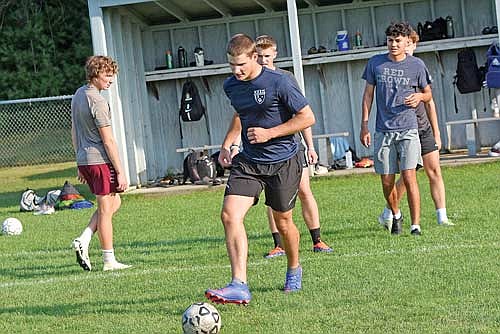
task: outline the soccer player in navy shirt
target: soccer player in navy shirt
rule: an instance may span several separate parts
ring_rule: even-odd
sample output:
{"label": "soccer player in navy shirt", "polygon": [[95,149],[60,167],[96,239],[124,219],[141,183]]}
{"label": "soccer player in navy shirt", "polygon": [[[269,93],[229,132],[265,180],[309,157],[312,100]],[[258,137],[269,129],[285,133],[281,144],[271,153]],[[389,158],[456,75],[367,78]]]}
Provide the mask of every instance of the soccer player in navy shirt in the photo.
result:
{"label": "soccer player in navy shirt", "polygon": [[[291,218],[297,195],[302,172],[295,133],[313,125],[315,121],[314,115],[306,99],[288,76],[268,69],[258,64],[255,42],[248,35],[238,34],[231,38],[227,48],[227,56],[233,75],[224,81],[224,90],[236,112],[234,114],[220,151],[219,161],[223,167],[232,166],[225,192],[221,216],[225,231],[226,243],[232,274],[232,281],[222,289],[208,289],[205,293],[206,297],[216,303],[248,304],[252,298],[247,283],[247,267],[248,241],[244,225],[244,218],[249,209],[258,202],[260,194],[264,189],[266,199],[265,204],[272,208],[277,227],[282,237],[287,257],[287,271],[285,280],[284,291],[289,292],[301,290],[302,270],[299,261],[299,233]],[[240,135],[244,150],[233,157],[230,152],[231,146]]]}

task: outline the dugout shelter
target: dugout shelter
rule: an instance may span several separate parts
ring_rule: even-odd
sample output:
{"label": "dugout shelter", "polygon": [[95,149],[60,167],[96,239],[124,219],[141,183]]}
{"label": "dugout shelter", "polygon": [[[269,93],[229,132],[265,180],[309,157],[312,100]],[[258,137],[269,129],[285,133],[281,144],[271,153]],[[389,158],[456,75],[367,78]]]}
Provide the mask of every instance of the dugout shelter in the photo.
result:
{"label": "dugout shelter", "polygon": [[[278,42],[277,66],[293,70],[301,84],[316,116],[313,134],[318,135],[336,132],[348,132],[348,140],[359,156],[373,155],[372,151],[361,146],[358,138],[364,82],[360,77],[370,56],[386,51],[384,29],[391,21],[404,20],[416,27],[418,23],[449,16],[453,17],[454,37],[420,43],[415,53],[425,61],[434,80],[433,92],[436,103],[443,144],[451,148],[467,147],[466,124],[455,124],[452,133],[445,124],[454,121],[493,117],[486,91],[464,95],[457,93],[457,105],[459,112],[455,112],[452,80],[456,70],[458,50],[467,47],[474,48],[480,66],[484,62],[487,48],[494,41],[498,40],[498,34],[482,34],[484,27],[498,26],[500,0],[220,0],[88,0],[94,54],[110,55],[118,61],[120,70],[116,83],[107,94],[114,120],[114,131],[119,147],[121,157],[131,185],[139,185],[162,177],[167,173],[181,170],[184,156],[175,149],[211,145],[219,145],[223,139],[233,112],[222,88],[223,81],[230,73],[225,53],[226,44],[234,33],[245,33],[253,37],[263,34],[271,34]],[[207,111],[208,128],[204,120],[190,123],[180,122],[178,114],[182,84],[189,79],[196,83]],[[493,145],[500,137],[500,122],[473,123],[477,130],[474,134],[483,145]],[[200,67],[177,67],[177,52],[179,45],[185,49],[189,64],[194,61],[194,48],[203,47],[205,60],[212,60],[213,64]],[[352,46],[356,31],[362,35],[362,47],[337,52],[337,31],[347,30]],[[166,50],[171,51],[175,68],[166,70]],[[308,49],[325,47],[326,52],[308,55]],[[373,132],[375,119],[371,116],[369,127]],[[182,140],[179,131],[180,125],[184,136]]]}

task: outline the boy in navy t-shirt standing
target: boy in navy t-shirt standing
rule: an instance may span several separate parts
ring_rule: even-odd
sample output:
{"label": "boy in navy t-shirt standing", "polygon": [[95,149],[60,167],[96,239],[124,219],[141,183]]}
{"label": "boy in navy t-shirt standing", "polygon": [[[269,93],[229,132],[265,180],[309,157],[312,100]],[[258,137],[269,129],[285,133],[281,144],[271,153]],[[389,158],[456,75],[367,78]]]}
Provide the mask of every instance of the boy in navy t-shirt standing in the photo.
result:
{"label": "boy in navy t-shirt standing", "polygon": [[[225,230],[226,244],[232,272],[232,281],[222,289],[207,289],[205,296],[216,303],[248,304],[252,298],[247,283],[247,267],[248,241],[244,225],[244,218],[249,209],[257,203],[261,192],[265,190],[266,204],[272,208],[277,227],[282,237],[288,260],[284,291],[289,292],[301,290],[302,270],[299,261],[299,233],[291,218],[297,195],[302,169],[298,155],[298,144],[295,138],[296,133],[314,124],[315,119],[307,100],[288,76],[268,69],[258,64],[255,43],[248,35],[236,34],[230,41],[227,48],[228,59],[233,75],[224,81],[224,90],[235,110],[231,123],[221,148],[219,161],[223,167],[232,166],[225,192],[221,218]],[[243,151],[232,158],[230,151],[232,144],[241,136]]]}
{"label": "boy in navy t-shirt standing", "polygon": [[392,234],[401,234],[403,217],[398,207],[397,192],[395,185],[395,174],[400,172],[407,190],[412,225],[410,231],[412,235],[420,235],[420,196],[416,176],[416,166],[419,161],[421,152],[416,113],[416,109],[420,102],[428,102],[432,97],[429,74],[425,65],[420,59],[406,54],[406,49],[412,29],[408,23],[393,23],[386,30],[388,53],[374,56],[369,61],[362,76],[366,81],[362,105],[362,120],[360,134],[360,139],[363,145],[367,147],[371,144],[371,137],[368,128],[368,121],[375,91],[377,107],[376,124],[376,131],[374,135],[374,160],[376,173],[381,175],[383,192],[388,206],[392,210],[393,218],[390,228]]}

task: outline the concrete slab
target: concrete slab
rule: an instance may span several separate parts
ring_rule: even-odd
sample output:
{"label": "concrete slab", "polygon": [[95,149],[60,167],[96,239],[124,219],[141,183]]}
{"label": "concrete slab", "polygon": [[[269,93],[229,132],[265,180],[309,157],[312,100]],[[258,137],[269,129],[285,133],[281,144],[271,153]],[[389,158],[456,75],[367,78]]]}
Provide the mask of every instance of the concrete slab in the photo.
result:
{"label": "concrete slab", "polygon": [[[157,196],[174,195],[193,192],[194,191],[207,191],[224,188],[227,180],[226,176],[223,180],[223,184],[214,186],[210,185],[195,185],[191,184],[179,185],[170,185],[164,184],[148,187],[144,187],[128,190],[124,195],[133,194],[141,194],[151,196]],[[452,153],[442,154],[440,158],[441,166],[457,166],[467,164],[477,164],[495,161],[500,163],[500,157],[489,157],[486,151],[483,150],[473,157],[469,156],[466,150],[462,151],[457,151]],[[315,175],[314,177],[336,176],[340,176],[358,174],[374,173],[373,167],[368,168],[356,168],[341,170],[332,170],[323,175]]]}

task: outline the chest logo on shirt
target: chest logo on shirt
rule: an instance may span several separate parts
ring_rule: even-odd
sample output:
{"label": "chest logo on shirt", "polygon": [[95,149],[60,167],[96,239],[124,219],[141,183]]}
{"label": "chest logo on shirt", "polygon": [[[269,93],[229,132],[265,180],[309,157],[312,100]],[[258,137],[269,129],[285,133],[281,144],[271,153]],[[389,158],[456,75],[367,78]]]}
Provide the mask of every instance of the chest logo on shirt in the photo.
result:
{"label": "chest logo on shirt", "polygon": [[254,90],[254,97],[255,101],[259,104],[262,104],[265,100],[265,89],[257,89],[259,90]]}

